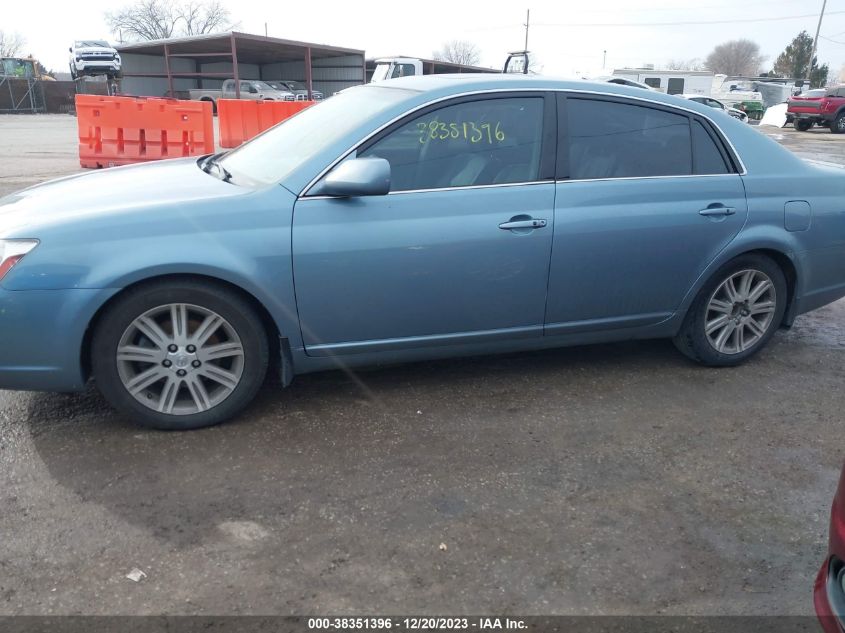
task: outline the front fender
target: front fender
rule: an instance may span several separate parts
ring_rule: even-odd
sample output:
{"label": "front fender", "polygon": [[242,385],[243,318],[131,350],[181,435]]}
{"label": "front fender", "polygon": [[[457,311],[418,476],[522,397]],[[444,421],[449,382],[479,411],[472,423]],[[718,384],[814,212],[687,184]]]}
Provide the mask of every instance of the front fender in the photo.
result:
{"label": "front fender", "polygon": [[167,275],[195,274],[222,280],[249,293],[265,307],[284,336],[293,337],[290,344],[299,345],[300,338],[293,285],[291,254],[291,222],[294,197],[280,186],[241,197],[235,201],[226,199],[195,201],[165,208],[160,207],[88,218],[39,232],[41,243],[10,272],[3,284],[7,290],[122,289],[142,281]]}

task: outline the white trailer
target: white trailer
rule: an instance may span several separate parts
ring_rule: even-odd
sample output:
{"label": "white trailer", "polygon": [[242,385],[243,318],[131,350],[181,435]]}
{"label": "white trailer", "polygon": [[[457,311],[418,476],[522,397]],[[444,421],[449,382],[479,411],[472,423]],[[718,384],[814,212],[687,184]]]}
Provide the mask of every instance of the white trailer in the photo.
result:
{"label": "white trailer", "polygon": [[708,71],[660,70],[641,68],[625,68],[613,70],[613,75],[645,84],[654,89],[669,94],[686,94],[711,96],[714,74]]}

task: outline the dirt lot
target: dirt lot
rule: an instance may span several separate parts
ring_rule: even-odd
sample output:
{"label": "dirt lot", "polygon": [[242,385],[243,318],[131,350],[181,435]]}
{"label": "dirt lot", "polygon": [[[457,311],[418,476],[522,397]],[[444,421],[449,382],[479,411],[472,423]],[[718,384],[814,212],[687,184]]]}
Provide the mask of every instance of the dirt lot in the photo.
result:
{"label": "dirt lot", "polygon": [[[110,410],[94,391],[78,395],[0,393],[0,614],[129,613],[275,614],[372,613],[667,614],[810,614],[812,580],[824,555],[829,504],[842,458],[845,301],[801,318],[754,361],[738,369],[712,370],[690,365],[665,341],[618,344],[498,357],[430,363],[360,372],[354,380],[340,372],[300,377],[288,391],[267,385],[256,403],[236,423],[181,435],[141,431]],[[0,193],[76,170],[73,119],[65,116],[0,117]],[[845,136],[765,129],[796,153],[845,164]],[[136,566],[148,575],[137,584],[124,576]]]}

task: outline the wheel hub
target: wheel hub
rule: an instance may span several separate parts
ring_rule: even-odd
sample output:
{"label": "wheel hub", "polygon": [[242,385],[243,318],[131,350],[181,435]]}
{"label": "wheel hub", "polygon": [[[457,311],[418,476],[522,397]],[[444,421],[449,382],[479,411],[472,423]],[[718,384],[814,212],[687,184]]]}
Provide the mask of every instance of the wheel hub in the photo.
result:
{"label": "wheel hub", "polygon": [[185,347],[179,347],[176,352],[168,352],[166,359],[170,361],[170,365],[164,365],[169,369],[175,373],[180,370],[184,370],[189,374],[202,365],[194,365],[200,362],[196,353],[197,352],[189,353]]}

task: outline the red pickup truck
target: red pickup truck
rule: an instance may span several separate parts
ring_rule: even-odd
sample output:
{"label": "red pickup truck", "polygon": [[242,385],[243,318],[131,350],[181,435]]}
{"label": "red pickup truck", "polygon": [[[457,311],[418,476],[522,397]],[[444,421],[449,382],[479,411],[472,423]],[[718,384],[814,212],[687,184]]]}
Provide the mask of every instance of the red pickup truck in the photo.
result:
{"label": "red pickup truck", "polygon": [[792,97],[788,100],[787,117],[787,124],[791,121],[796,129],[802,131],[808,131],[814,124],[827,127],[834,133],[845,133],[845,85],[830,89],[821,89],[811,90],[799,96]]}

